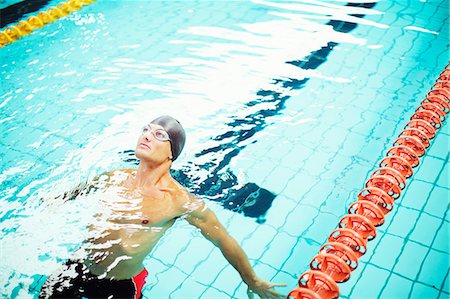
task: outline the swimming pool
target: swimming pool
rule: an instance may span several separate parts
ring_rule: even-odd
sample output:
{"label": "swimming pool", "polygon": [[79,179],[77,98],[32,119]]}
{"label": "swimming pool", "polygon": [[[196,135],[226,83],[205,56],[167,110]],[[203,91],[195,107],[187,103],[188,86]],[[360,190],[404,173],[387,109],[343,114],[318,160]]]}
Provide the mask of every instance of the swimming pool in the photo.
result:
{"label": "swimming pool", "polygon": [[[411,1],[396,5],[383,0],[365,7],[346,6],[345,2],[292,1],[288,2],[256,1],[248,2],[200,1],[165,2],[157,1],[98,2],[75,14],[51,24],[0,51],[2,56],[0,105],[2,135],[1,166],[2,237],[1,292],[5,297],[32,297],[43,281],[81,241],[85,224],[89,222],[88,201],[47,207],[40,205],[40,197],[48,198],[104,170],[133,165],[134,161],[127,151],[133,148],[139,129],[149,118],[170,112],[181,121],[189,133],[185,151],[174,166],[180,179],[209,202],[231,233],[245,249],[260,276],[287,283],[292,288],[356,194],[448,61],[448,4],[444,1]],[[448,145],[449,131],[447,123],[440,131],[400,200],[386,221],[348,282],[340,285],[342,298],[386,297],[410,298],[449,297],[448,274]],[[162,240],[147,262],[151,274],[143,295],[150,298],[244,298],[245,289],[237,274],[216,249],[181,220]],[[237,199],[259,189],[258,206],[239,207]]]}

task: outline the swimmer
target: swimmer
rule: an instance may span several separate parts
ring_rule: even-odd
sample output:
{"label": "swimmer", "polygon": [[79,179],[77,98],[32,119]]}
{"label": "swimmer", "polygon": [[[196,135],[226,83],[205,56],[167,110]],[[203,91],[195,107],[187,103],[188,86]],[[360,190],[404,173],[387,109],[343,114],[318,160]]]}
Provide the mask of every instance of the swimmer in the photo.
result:
{"label": "swimmer", "polygon": [[122,169],[106,173],[62,196],[65,199],[73,199],[82,194],[101,192],[103,207],[89,227],[89,236],[74,254],[74,258],[69,259],[57,272],[50,275],[42,287],[39,298],[142,298],[142,290],[148,273],[143,264],[144,260],[167,230],[175,223],[176,219],[181,218],[200,230],[203,236],[219,248],[226,259],[238,272],[248,288],[247,294],[250,299],[256,298],[255,294],[262,298],[279,299],[287,297],[275,291],[275,287],[287,286],[280,283],[272,283],[259,278],[252,268],[245,253],[238,243],[230,236],[213,211],[206,207],[205,203],[182,187],[170,174],[170,168],[183,149],[185,142],[185,132],[180,123],[170,116],[160,116],[144,127],[136,145],[135,153],[140,162],[137,169]]}

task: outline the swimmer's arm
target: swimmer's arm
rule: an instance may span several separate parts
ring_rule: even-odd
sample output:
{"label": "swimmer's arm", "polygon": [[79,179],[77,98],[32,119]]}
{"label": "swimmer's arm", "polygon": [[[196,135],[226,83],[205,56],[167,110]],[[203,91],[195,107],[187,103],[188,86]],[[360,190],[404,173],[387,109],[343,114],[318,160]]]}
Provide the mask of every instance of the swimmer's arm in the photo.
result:
{"label": "swimmer's arm", "polygon": [[111,172],[105,172],[95,177],[91,180],[87,180],[79,184],[71,190],[59,195],[54,198],[54,199],[58,200],[62,200],[64,202],[76,199],[80,194],[86,195],[90,193],[91,191],[95,191],[99,189],[99,188],[98,184],[101,179],[102,181],[105,177],[107,181],[110,176],[111,176]]}
{"label": "swimmer's arm", "polygon": [[86,180],[86,181],[79,184],[71,190],[59,195],[55,197],[55,199],[60,200],[67,201],[76,199],[80,194],[88,194],[91,190],[95,189],[95,184]]}
{"label": "swimmer's arm", "polygon": [[256,275],[250,264],[247,256],[241,247],[234,238],[230,236],[218,219],[214,212],[205,206],[204,202],[195,199],[190,201],[196,206],[196,209],[187,213],[186,220],[192,225],[200,229],[202,235],[220,249],[223,255],[228,261],[239,273],[242,279],[248,286],[250,291],[249,295],[252,299],[251,294],[256,293],[263,298],[273,296],[269,298],[285,298],[285,296],[280,294],[273,289],[274,286],[285,286],[284,284],[272,283],[259,279]]}

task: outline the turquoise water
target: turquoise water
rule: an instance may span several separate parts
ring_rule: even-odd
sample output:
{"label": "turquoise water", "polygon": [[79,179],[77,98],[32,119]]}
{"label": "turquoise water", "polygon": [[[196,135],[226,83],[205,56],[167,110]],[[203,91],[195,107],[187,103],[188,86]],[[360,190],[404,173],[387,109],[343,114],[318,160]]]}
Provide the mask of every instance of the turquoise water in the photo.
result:
{"label": "turquoise water", "polygon": [[[0,291],[3,297],[34,297],[43,282],[83,239],[83,228],[89,221],[89,201],[72,202],[62,205],[42,205],[39,198],[49,198],[102,171],[130,166],[122,152],[133,148],[141,125],[159,114],[171,113],[187,128],[188,141],[184,152],[173,166],[195,181],[189,188],[202,194],[230,232],[242,246],[260,277],[288,284],[287,293],[297,281],[366,181],[448,61],[448,3],[444,1],[404,1],[400,5],[381,0],[372,8],[351,8],[340,2],[297,1],[283,2],[259,1],[248,2],[200,1],[167,2],[153,1],[98,1],[72,16],[54,23],[1,50],[0,125],[1,238]],[[393,211],[389,214],[348,282],[339,284],[342,298],[449,298],[448,228],[449,224],[448,148],[450,131],[447,122],[437,135]],[[246,290],[237,273],[214,247],[184,221],[178,221],[145,262],[150,274],[144,292],[145,298],[245,298]],[[276,196],[265,214],[253,217],[224,208],[214,192],[201,191],[210,180],[227,181],[223,178],[235,177],[233,188],[222,187],[219,193],[231,193],[252,182]],[[337,32],[329,23],[330,19],[357,23],[357,27]]]}

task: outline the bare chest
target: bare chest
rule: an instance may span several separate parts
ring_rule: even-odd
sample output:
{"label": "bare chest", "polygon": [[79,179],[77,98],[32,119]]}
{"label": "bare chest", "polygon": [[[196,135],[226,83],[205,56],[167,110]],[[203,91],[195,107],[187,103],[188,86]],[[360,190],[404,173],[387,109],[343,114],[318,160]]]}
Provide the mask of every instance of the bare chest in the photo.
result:
{"label": "bare chest", "polygon": [[120,190],[122,192],[105,194],[102,200],[101,207],[101,211],[98,215],[99,219],[108,222],[119,225],[133,225],[143,227],[148,227],[163,226],[178,216],[180,208],[176,204],[171,195],[164,192],[148,192],[144,195],[134,192],[127,192],[127,190]]}

